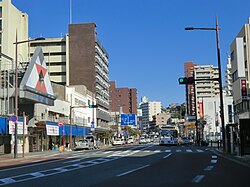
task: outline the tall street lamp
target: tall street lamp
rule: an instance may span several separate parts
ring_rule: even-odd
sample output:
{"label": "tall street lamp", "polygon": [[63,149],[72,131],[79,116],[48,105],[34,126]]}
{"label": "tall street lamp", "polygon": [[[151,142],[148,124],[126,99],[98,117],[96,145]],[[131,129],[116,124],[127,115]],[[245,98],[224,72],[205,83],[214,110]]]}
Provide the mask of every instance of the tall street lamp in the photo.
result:
{"label": "tall street lamp", "polygon": [[16,30],[16,42],[12,43],[15,45],[15,115],[17,119],[16,118],[15,125],[15,130],[14,135],[15,133],[14,150],[14,158],[17,158],[17,137],[18,131],[17,127],[18,115],[18,50],[17,52],[18,48],[18,44],[27,43],[32,41],[41,40],[45,40],[45,38],[38,38],[21,41],[18,41],[17,32]]}
{"label": "tall street lamp", "polygon": [[220,113],[222,129],[222,135],[223,149],[225,152],[225,126],[223,102],[223,98],[222,81],[221,67],[220,54],[220,48],[219,31],[220,29],[218,25],[218,17],[216,17],[216,27],[214,28],[202,28],[186,27],[185,30],[211,30],[216,32],[216,36],[217,50],[218,68],[219,72],[219,78],[218,78],[220,94]]}

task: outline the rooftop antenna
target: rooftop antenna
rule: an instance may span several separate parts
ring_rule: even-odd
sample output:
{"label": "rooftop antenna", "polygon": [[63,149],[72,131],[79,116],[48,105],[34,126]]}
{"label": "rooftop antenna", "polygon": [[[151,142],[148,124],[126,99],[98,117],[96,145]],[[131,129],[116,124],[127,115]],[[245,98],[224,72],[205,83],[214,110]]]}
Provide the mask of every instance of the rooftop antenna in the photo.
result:
{"label": "rooftop antenna", "polygon": [[70,0],[70,24],[72,24],[72,0]]}

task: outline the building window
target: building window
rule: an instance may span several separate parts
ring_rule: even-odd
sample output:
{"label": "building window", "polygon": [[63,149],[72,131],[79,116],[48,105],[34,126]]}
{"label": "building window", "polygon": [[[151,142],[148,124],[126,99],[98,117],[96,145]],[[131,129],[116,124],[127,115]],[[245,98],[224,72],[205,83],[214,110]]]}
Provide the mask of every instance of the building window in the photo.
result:
{"label": "building window", "polygon": [[238,74],[237,69],[234,73],[233,71],[232,77],[232,81],[235,82],[238,78]]}
{"label": "building window", "polygon": [[228,117],[229,123],[232,123],[233,121],[232,106],[232,105],[228,105]]}
{"label": "building window", "polygon": [[230,57],[231,55],[231,61],[235,60],[234,59],[234,51],[232,51]]}
{"label": "building window", "polygon": [[0,20],[0,31],[2,31],[2,20]]}
{"label": "building window", "polygon": [[0,7],[0,18],[2,18],[2,7]]}

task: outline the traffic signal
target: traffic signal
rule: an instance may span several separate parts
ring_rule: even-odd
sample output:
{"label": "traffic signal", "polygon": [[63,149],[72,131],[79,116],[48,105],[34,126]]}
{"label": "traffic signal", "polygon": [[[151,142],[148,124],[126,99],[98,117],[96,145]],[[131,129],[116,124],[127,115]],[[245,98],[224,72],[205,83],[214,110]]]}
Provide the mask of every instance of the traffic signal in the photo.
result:
{"label": "traffic signal", "polygon": [[194,79],[193,77],[182,77],[178,79],[180,85],[181,84],[193,84],[195,80]]}
{"label": "traffic signal", "polygon": [[89,108],[98,108],[98,106],[96,105],[89,105]]}

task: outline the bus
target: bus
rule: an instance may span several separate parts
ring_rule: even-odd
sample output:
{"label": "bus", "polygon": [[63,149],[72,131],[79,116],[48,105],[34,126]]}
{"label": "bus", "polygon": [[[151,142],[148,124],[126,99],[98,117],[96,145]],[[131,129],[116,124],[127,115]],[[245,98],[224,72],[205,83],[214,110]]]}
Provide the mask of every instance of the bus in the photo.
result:
{"label": "bus", "polygon": [[160,137],[159,141],[159,145],[178,145],[178,131],[176,126],[172,125],[165,125],[161,127],[160,126],[160,131],[159,135]]}

